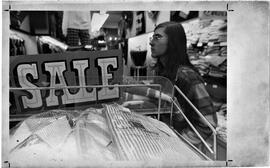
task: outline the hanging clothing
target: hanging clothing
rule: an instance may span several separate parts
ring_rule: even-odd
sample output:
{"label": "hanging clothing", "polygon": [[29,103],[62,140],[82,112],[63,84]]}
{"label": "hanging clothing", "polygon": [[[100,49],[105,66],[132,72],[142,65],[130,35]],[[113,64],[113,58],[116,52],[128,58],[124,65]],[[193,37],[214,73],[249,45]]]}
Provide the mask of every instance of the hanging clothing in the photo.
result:
{"label": "hanging clothing", "polygon": [[67,36],[67,44],[71,46],[78,46],[79,44],[84,45],[85,45],[89,44],[90,40],[91,20],[91,16],[90,11],[64,11],[62,27],[63,31],[63,34]]}

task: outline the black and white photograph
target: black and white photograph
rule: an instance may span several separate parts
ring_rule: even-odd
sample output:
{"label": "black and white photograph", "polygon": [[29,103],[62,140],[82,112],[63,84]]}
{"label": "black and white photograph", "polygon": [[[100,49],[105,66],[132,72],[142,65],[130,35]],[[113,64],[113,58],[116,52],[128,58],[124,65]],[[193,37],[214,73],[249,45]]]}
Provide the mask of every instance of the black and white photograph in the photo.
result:
{"label": "black and white photograph", "polygon": [[246,166],[253,167],[269,165],[269,36],[269,2],[207,2],[203,1],[191,2],[167,1],[121,2],[104,1],[100,2],[90,1],[45,1],[27,2],[13,1],[3,1],[2,9],[2,120],[2,167],[185,167],[239,167]]}

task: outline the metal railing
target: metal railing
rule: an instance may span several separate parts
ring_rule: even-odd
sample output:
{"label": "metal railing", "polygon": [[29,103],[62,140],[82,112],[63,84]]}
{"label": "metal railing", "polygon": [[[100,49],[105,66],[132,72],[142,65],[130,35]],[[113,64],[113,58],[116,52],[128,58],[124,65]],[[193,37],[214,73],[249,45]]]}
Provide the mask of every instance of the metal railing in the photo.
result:
{"label": "metal railing", "polygon": [[175,85],[174,84],[173,94],[173,98],[175,94],[175,90],[183,97],[194,110],[199,116],[199,117],[203,119],[203,120],[211,130],[213,133],[213,151],[211,148],[207,143],[202,137],[196,129],[183,112],[180,108],[177,102],[172,98],[172,104],[173,104],[171,109],[173,110],[173,105],[175,105],[177,109],[181,114],[190,126],[192,129],[196,134],[205,146],[208,151],[214,156],[214,160],[216,160],[217,150],[216,148],[217,144],[217,133],[215,129],[211,124],[201,113],[192,103],[179,88]]}
{"label": "metal railing", "polygon": [[[35,87],[37,88],[30,87],[14,88],[10,88],[10,91],[32,90],[47,90],[51,89],[55,90],[62,89],[67,89],[86,88],[112,88],[116,87],[120,88],[127,87],[157,87],[159,92],[157,112],[149,113],[150,114],[157,114],[157,119],[160,120],[161,108],[161,97],[162,91],[161,93],[162,86],[159,84],[117,84],[113,85],[93,85],[75,86],[71,86],[51,87]],[[216,131],[214,128],[207,120],[182,92],[177,86],[174,86],[173,91],[173,98],[176,89],[187,101],[194,109],[198,114],[207,124],[213,132],[214,136],[214,150],[211,149],[206,142],[201,136],[192,124],[188,119],[180,108],[178,103],[172,98],[171,99],[171,109],[169,113],[170,115],[170,126],[172,126],[172,121],[173,107],[175,106],[185,119],[206,147],[213,155],[214,153],[214,158],[216,161]],[[193,145],[184,138],[188,143],[191,146],[199,153],[209,160],[210,159],[206,156]],[[179,137],[179,133],[177,133],[178,135]]]}
{"label": "metal railing", "polygon": [[[10,87],[9,90],[12,91],[35,90],[49,90],[54,89],[52,90],[69,89],[88,88],[93,88],[91,89],[98,88],[114,88],[135,87],[155,87],[159,89],[157,89],[161,94],[161,90],[162,86],[159,84],[115,84],[113,85],[91,85],[77,86],[73,86],[49,87],[20,87],[14,88],[16,87]],[[158,108],[157,110],[158,120],[160,120],[161,98],[161,96],[159,96],[158,101]]]}

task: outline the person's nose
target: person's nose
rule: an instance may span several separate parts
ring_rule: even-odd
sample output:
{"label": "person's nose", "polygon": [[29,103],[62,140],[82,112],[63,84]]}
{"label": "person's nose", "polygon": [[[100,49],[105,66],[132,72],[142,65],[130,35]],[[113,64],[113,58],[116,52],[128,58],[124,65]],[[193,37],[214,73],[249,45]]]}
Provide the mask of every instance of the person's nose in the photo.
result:
{"label": "person's nose", "polygon": [[153,45],[153,40],[151,38],[149,43],[152,48]]}

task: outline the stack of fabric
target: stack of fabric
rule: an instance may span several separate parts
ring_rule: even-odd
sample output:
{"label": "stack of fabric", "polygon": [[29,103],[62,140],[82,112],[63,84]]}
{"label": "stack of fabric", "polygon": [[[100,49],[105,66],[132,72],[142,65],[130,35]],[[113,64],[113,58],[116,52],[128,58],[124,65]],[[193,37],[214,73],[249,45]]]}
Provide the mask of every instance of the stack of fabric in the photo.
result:
{"label": "stack of fabric", "polygon": [[85,167],[94,166],[98,167],[107,166],[111,163],[122,161],[141,161],[143,162],[156,161],[160,163],[172,161],[176,162],[202,161],[204,160],[185,143],[165,124],[152,118],[137,114],[124,107],[117,104],[107,105],[105,104],[103,109],[97,109],[91,108],[79,111],[75,110],[70,111],[64,110],[53,110],[32,116],[23,121],[12,130],[10,134],[10,145],[9,162],[12,167]]}
{"label": "stack of fabric", "polygon": [[201,160],[201,158],[193,153],[183,142],[179,140],[178,136],[165,124],[149,117],[142,116],[131,112],[130,110],[116,104],[111,105],[105,105],[105,110],[107,118],[109,122],[109,126],[111,130],[118,150],[120,158],[124,160],[156,160],[160,161],[164,160],[179,161],[177,160],[186,161],[192,159],[193,161],[197,160]]}
{"label": "stack of fabric", "polygon": [[102,114],[102,110],[90,108],[83,111],[54,110],[31,116],[16,126],[10,133],[10,148],[9,161],[12,167],[70,167],[96,165],[102,165],[106,161],[116,160],[113,143],[112,145],[109,130],[105,118]]}
{"label": "stack of fabric", "polygon": [[182,24],[184,28],[187,38],[187,46],[189,47],[193,44],[197,44],[198,42],[198,40],[200,36],[200,20],[196,19],[197,20],[193,20]]}
{"label": "stack of fabric", "polygon": [[227,54],[227,24],[226,20],[217,19],[215,20],[209,20],[211,19],[203,20],[198,19],[183,23],[187,38],[187,48],[188,46],[187,52],[189,56],[191,61],[202,75],[208,75],[216,77],[226,77],[227,68],[226,64]]}

